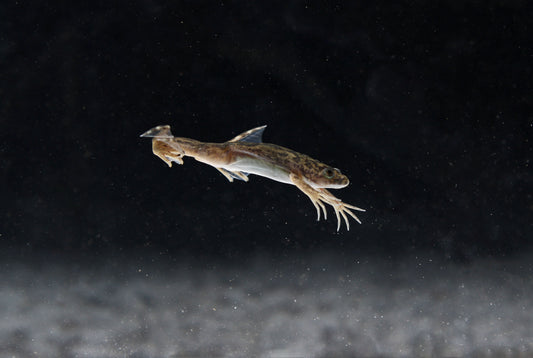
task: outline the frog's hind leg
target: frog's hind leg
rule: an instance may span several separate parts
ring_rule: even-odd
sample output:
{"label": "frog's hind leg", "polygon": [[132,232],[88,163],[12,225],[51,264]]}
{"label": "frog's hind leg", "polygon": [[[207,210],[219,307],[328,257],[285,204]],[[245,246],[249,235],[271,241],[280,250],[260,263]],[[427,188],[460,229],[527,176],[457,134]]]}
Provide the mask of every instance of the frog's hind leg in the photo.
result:
{"label": "frog's hind leg", "polygon": [[183,164],[183,159],[184,153],[182,149],[176,144],[169,140],[160,140],[155,137],[152,141],[152,150],[155,155],[161,159],[170,167],[172,166],[172,162],[175,162],[181,165]]}
{"label": "frog's hind leg", "polygon": [[228,181],[233,182],[234,179],[242,180],[246,182],[249,180],[246,174],[242,172],[234,171],[230,171],[226,169],[217,167],[216,169],[220,171],[228,180]]}
{"label": "frog's hind leg", "polygon": [[174,138],[169,125],[161,125],[153,128],[147,131],[140,135],[140,137],[156,138],[165,139],[170,139]]}

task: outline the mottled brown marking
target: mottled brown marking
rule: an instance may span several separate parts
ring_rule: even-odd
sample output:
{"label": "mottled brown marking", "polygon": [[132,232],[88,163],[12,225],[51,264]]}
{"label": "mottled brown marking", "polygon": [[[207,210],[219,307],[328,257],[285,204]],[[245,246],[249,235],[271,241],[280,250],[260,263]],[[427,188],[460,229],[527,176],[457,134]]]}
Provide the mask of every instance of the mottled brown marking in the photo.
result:
{"label": "mottled brown marking", "polygon": [[[274,164],[281,165],[288,168],[290,172],[300,175],[317,184],[335,183],[341,185],[347,185],[349,182],[348,178],[337,170],[321,162],[306,155],[278,145],[266,143],[255,144],[253,143],[229,143],[229,149],[237,155],[246,155],[256,157]],[[334,174],[333,178],[326,178],[323,174],[323,170],[328,168],[333,170]]]}
{"label": "mottled brown marking", "polygon": [[[324,188],[339,188],[348,185],[349,181],[340,171],[306,155],[281,146],[265,143],[255,143],[239,142],[238,140],[263,127],[255,128],[236,137],[231,141],[223,143],[208,143],[186,138],[179,137],[169,138],[162,135],[170,135],[170,126],[155,127],[141,136],[153,137],[153,152],[171,167],[173,161],[183,164],[182,156],[188,156],[193,157],[197,160],[213,166],[223,173],[229,181],[233,181],[229,171],[222,168],[246,157],[258,160],[256,165],[269,164],[289,173],[291,183],[295,185],[310,198],[317,211],[318,219],[320,218],[320,208],[327,215],[324,204],[330,205],[334,208],[338,223],[337,230],[340,230],[341,215],[349,231],[348,215],[360,223],[359,219],[351,210],[365,211],[363,209],[344,203]],[[240,172],[230,172],[247,182],[248,178]]]}

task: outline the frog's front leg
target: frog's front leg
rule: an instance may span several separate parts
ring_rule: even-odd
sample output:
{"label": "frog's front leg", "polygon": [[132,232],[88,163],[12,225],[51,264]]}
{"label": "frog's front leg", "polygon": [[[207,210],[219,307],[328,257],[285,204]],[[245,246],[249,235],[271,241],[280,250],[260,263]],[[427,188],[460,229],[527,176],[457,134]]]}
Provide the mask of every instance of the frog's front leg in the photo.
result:
{"label": "frog's front leg", "polygon": [[305,182],[302,177],[292,173],[289,176],[289,177],[293,184],[305,194],[307,195],[315,207],[317,212],[317,221],[321,220],[320,219],[320,210],[321,208],[324,214],[324,219],[327,220],[327,213],[326,209],[324,205],[320,200],[320,193],[315,189]]}
{"label": "frog's front leg", "polygon": [[327,213],[323,203],[331,205],[334,209],[338,223],[337,227],[337,231],[339,231],[341,223],[340,215],[343,218],[348,231],[350,227],[348,218],[346,213],[356,220],[359,223],[361,223],[358,218],[351,210],[365,211],[366,210],[344,203],[339,199],[334,196],[327,190],[323,188],[316,189],[307,184],[303,178],[291,172],[290,178],[294,185],[295,185],[310,198],[317,211],[318,216],[317,221],[320,219],[320,211],[319,206],[323,210],[325,219],[327,219]]}
{"label": "frog's front leg", "polygon": [[339,199],[334,196],[327,190],[323,188],[319,188],[321,189],[317,189],[320,193],[320,199],[333,207],[338,221],[337,231],[339,231],[340,225],[340,215],[342,216],[345,222],[348,232],[350,227],[348,217],[347,219],[346,213],[356,220],[360,225],[361,223],[360,219],[350,210],[367,211],[363,209],[343,202]]}

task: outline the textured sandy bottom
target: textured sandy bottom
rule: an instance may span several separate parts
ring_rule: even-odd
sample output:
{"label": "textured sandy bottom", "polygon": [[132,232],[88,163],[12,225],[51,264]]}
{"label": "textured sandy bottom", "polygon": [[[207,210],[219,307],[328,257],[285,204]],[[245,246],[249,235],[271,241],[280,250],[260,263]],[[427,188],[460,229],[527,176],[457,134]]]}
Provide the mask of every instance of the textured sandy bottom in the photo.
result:
{"label": "textured sandy bottom", "polygon": [[332,255],[291,258],[256,258],[229,266],[153,256],[148,260],[129,259],[76,262],[49,263],[45,260],[24,261],[4,260],[0,274],[0,356],[6,357],[371,357],[533,357],[533,294],[531,257],[505,260],[482,259],[466,265],[415,257],[392,261],[362,257],[345,260]]}

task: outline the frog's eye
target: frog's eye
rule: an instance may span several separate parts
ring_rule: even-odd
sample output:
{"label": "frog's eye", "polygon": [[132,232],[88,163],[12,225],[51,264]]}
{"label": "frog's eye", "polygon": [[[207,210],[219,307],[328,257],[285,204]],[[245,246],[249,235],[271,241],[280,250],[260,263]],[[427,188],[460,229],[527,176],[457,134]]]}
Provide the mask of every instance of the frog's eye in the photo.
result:
{"label": "frog's eye", "polygon": [[325,168],[324,170],[323,168],[322,174],[325,178],[330,179],[332,179],[333,178],[335,174],[335,170],[332,168]]}

